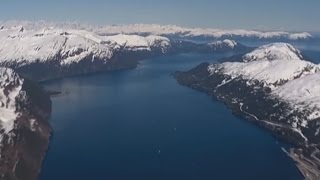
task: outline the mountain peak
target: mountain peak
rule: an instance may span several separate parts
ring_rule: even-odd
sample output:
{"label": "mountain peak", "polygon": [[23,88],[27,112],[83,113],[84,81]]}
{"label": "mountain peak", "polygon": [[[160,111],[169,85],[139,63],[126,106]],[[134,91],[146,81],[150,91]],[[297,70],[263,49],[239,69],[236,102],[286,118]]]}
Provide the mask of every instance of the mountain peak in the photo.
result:
{"label": "mountain peak", "polygon": [[286,43],[272,43],[260,47],[256,49],[249,53],[248,53],[243,56],[243,61],[246,62],[264,60],[270,60],[268,61],[277,60],[302,60],[304,59],[300,51],[290,44]]}
{"label": "mountain peak", "polygon": [[236,41],[228,39],[224,39],[224,40],[212,42],[213,43],[209,43],[209,45],[213,46],[228,47],[232,48],[232,49],[236,47],[238,44]]}
{"label": "mountain peak", "polygon": [[294,79],[304,77],[304,76],[316,73],[320,71],[319,65],[314,64],[305,60],[304,59],[299,50],[295,48],[291,45],[286,43],[272,43],[260,47],[256,49],[251,52],[246,54],[240,58],[243,61],[239,62],[227,62],[220,64],[211,64],[208,68],[210,74],[221,73],[228,76],[232,79],[240,77],[244,79],[248,80],[248,82],[253,82],[257,81],[268,87],[272,89]]}

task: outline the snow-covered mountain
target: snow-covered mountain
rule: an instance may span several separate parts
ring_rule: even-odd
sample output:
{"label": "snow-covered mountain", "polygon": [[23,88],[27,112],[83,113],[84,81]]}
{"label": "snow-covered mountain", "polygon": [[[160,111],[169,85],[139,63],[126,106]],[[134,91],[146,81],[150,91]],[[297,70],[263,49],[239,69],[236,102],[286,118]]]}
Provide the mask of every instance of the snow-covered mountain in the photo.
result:
{"label": "snow-covered mountain", "polygon": [[258,48],[249,53],[245,54],[239,61],[243,62],[228,62],[220,64],[214,64],[209,66],[208,68],[211,74],[218,73],[222,73],[229,76],[231,80],[240,76],[244,79],[248,80],[248,84],[253,81],[258,81],[263,84],[271,88],[282,84],[288,81],[308,75],[320,71],[320,67],[310,62],[306,61],[302,59],[303,57],[298,49],[294,48],[292,45],[285,43],[273,43]]}
{"label": "snow-covered mountain", "polygon": [[29,29],[40,29],[44,27],[56,27],[66,29],[79,29],[92,31],[99,34],[105,35],[109,35],[123,33],[123,34],[150,35],[155,35],[173,37],[173,36],[189,38],[187,37],[209,37],[218,39],[229,38],[246,38],[269,39],[271,38],[276,39],[282,39],[295,40],[308,39],[313,38],[311,34],[307,32],[300,32],[294,33],[282,31],[261,31],[238,29],[234,29],[230,30],[226,29],[204,28],[191,28],[181,27],[174,25],[143,24],[118,25],[96,26],[78,23],[74,23],[66,22],[60,23],[41,21],[34,22],[26,21],[5,21],[0,23],[0,27],[6,27],[19,26],[21,25]]}
{"label": "snow-covered mountain", "polygon": [[211,46],[213,48],[225,48],[223,47],[231,48],[231,49],[235,48],[238,44],[236,41],[228,39],[224,39],[226,40],[217,41],[210,43],[208,43],[208,46]]}
{"label": "snow-covered mountain", "polygon": [[[48,119],[51,112],[51,102],[47,94],[37,85],[28,80],[26,80],[21,77],[11,69],[5,68],[0,68],[0,165],[0,179],[36,179],[44,156],[48,146],[51,129],[48,123]],[[24,169],[22,172],[20,168]]]}
{"label": "snow-covered mountain", "polygon": [[302,60],[296,60],[292,61],[288,60],[276,60],[272,61],[264,60],[259,61],[255,61],[246,63],[240,62],[227,62],[222,64],[209,66],[209,70],[212,74],[217,73],[222,73],[229,76],[231,80],[240,76],[244,79],[248,80],[248,84],[252,81],[258,81],[271,88],[273,88],[286,82],[310,74],[320,71],[320,67],[310,62]]}
{"label": "snow-covered mountain", "polygon": [[45,80],[73,75],[103,71],[107,71],[135,67],[141,59],[157,56],[176,53],[199,52],[203,53],[232,51],[247,52],[248,48],[241,44],[231,40],[217,41],[213,43],[204,43],[200,44],[179,40],[172,40],[166,37],[155,35],[129,35],[125,34],[107,35],[100,35],[89,30],[71,29],[66,29],[53,27],[31,28],[29,29],[23,26],[16,26],[10,27],[2,26],[0,29],[0,66],[12,68],[25,77],[35,80]]}
{"label": "snow-covered mountain", "polygon": [[0,29],[0,63],[3,64],[17,66],[21,66],[36,62],[46,62],[54,60],[60,61],[60,65],[67,65],[78,62],[88,57],[92,57],[92,61],[96,59],[107,61],[113,57],[115,53],[122,49],[133,51],[150,51],[154,48],[158,48],[165,52],[170,46],[170,41],[168,38],[157,36],[150,36],[144,37],[136,35],[126,35],[120,34],[112,36],[100,36],[89,31],[82,30],[66,29],[46,28],[39,30],[26,30],[23,26],[18,27],[4,28]]}
{"label": "snow-covered mountain", "polygon": [[24,76],[36,80],[44,80],[52,78],[63,77],[67,75],[73,75],[93,72],[132,67],[137,66],[137,60],[155,55],[159,55],[167,53],[171,46],[171,42],[168,38],[154,35],[145,36],[120,34],[108,36],[101,36],[88,30],[66,29],[62,29],[50,27],[39,29],[27,29],[22,26],[7,28],[3,26],[0,30],[0,66],[10,67],[16,70]]}
{"label": "snow-covered mountain", "polygon": [[224,76],[224,81],[219,84],[219,87],[226,85],[226,84],[240,79],[245,80],[247,86],[262,86],[271,90],[272,97],[278,98],[294,107],[299,107],[299,110],[304,111],[308,109],[313,112],[304,120],[313,120],[320,117],[320,102],[317,97],[320,93],[316,82],[320,80],[320,66],[304,60],[299,50],[293,47],[292,45],[284,43],[276,43],[270,44],[258,48],[243,56],[243,62],[227,62],[219,64],[213,64],[208,66],[208,70],[211,77],[219,74]]}
{"label": "snow-covered mountain", "polygon": [[288,44],[284,43],[277,43],[275,44],[269,44],[258,48],[242,56],[235,62],[234,57],[231,62],[212,64],[204,63],[187,72],[177,72],[175,76],[180,84],[188,86],[205,92],[223,102],[235,112],[235,114],[247,119],[269,130],[276,136],[300,148],[291,150],[291,155],[300,165],[301,170],[319,179],[320,175],[320,171],[319,167],[320,163],[316,157],[320,155],[320,90],[319,86],[320,78],[320,65],[304,60],[299,50]]}
{"label": "snow-covered mountain", "polygon": [[258,48],[251,52],[244,55],[243,57],[243,61],[245,62],[263,60],[301,60],[305,58],[301,55],[301,51],[295,48],[290,44],[286,43],[273,43],[271,44],[265,45]]}
{"label": "snow-covered mountain", "polygon": [[102,33],[113,33],[122,32],[128,34],[149,34],[170,36],[189,37],[210,37],[215,38],[238,37],[255,38],[262,39],[279,38],[283,38],[293,40],[303,39],[307,39],[312,37],[312,35],[306,32],[298,33],[292,33],[281,31],[265,31],[267,32],[260,31],[237,29],[229,30],[225,29],[203,28],[189,28],[181,27],[173,25],[167,25],[145,24],[134,24],[130,25],[121,25],[105,26],[98,29],[97,32]]}
{"label": "snow-covered mountain", "polygon": [[250,47],[248,47],[236,41],[228,39],[223,39],[225,40],[216,40],[211,42],[203,43],[196,43],[191,41],[181,40],[171,40],[171,47],[169,52],[172,53],[191,53],[189,52],[198,53],[214,53],[225,52],[244,53],[251,51],[253,49]]}
{"label": "snow-covered mountain", "polygon": [[[182,44],[182,49],[187,47],[183,46],[183,41],[172,41],[165,37],[153,35],[144,36],[120,34],[114,35],[102,36],[90,31],[71,29],[60,29],[48,27],[37,30],[32,29],[28,30],[22,26],[6,28],[4,26],[0,31],[0,41],[2,42],[0,45],[0,64],[13,67],[15,68],[38,62],[43,63],[47,63],[54,60],[58,61],[61,66],[77,63],[87,58],[91,58],[93,61],[98,60],[106,62],[113,58],[119,51],[146,52],[158,51],[164,54],[171,50],[172,43]],[[227,39],[220,41],[216,41],[206,44],[197,44],[189,42],[189,44],[192,44],[194,49],[202,49],[203,51],[228,50],[236,49],[240,44],[232,40]]]}

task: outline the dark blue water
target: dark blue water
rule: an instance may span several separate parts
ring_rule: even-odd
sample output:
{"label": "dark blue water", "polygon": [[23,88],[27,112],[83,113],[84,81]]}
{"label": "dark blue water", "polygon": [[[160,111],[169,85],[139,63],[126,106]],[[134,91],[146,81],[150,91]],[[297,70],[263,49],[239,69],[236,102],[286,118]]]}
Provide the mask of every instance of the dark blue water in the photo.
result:
{"label": "dark blue water", "polygon": [[182,54],[177,56],[155,58],[151,60],[143,61],[137,69],[63,79],[46,83],[45,86],[50,89],[64,91],[64,95],[53,99],[53,114],[51,120],[54,132],[49,151],[45,160],[40,179],[45,180],[102,180],[106,179],[115,180],[201,180],[224,179],[257,179],[261,180],[280,179],[288,179],[293,180],[302,178],[294,163],[281,149],[284,145],[278,142],[267,132],[246,121],[234,117],[224,105],[214,101],[207,95],[179,85],[170,74],[177,70],[187,70],[203,61],[216,60],[226,55],[208,55]]}

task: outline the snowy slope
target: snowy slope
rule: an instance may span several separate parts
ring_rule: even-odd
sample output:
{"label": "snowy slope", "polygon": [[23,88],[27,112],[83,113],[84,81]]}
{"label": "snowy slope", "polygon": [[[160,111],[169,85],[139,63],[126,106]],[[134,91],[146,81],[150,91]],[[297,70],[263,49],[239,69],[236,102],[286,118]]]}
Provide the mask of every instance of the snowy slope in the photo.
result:
{"label": "snowy slope", "polygon": [[284,43],[273,43],[258,48],[249,53],[245,54],[242,60],[245,62],[228,62],[220,64],[214,64],[209,66],[208,68],[211,74],[213,73],[220,72],[229,76],[233,79],[239,77],[249,80],[248,82],[257,80],[267,86],[273,88],[286,82],[306,75],[315,73],[320,71],[320,67],[310,62],[303,60],[299,50],[295,49],[292,45]]}
{"label": "snowy slope", "polygon": [[312,120],[320,117],[320,73],[316,73],[304,77],[293,80],[279,87],[272,92],[273,94],[274,95],[285,101],[290,103],[293,107],[298,109],[302,111],[307,109],[312,110],[312,112],[307,119]]}
{"label": "snowy slope", "polygon": [[[13,128],[14,122],[18,116],[18,114],[16,111],[16,98],[24,98],[24,92],[20,89],[22,89],[23,79],[19,77],[19,75],[14,72],[10,69],[4,68],[0,68],[0,129],[3,129],[5,133],[9,133]],[[0,137],[2,136],[0,133]],[[1,142],[1,137],[0,140]]]}
{"label": "snowy slope", "polygon": [[312,35],[306,32],[293,33],[281,31],[258,31],[238,29],[229,30],[227,29],[201,28],[191,28],[181,27],[174,25],[141,24],[121,25],[95,26],[78,23],[72,23],[68,22],[58,23],[42,21],[31,22],[29,21],[6,21],[4,22],[0,22],[0,26],[6,27],[19,26],[21,25],[29,29],[32,28],[36,29],[40,29],[44,27],[54,27],[66,29],[79,29],[91,31],[100,34],[117,34],[121,33],[128,34],[145,34],[165,36],[169,36],[176,35],[182,37],[192,37],[203,36],[215,38],[230,37],[238,37],[266,39],[271,38],[282,38],[291,40],[306,39],[312,38]]}
{"label": "snowy slope", "polygon": [[248,80],[253,81],[257,80],[272,88],[280,84],[284,81],[284,82],[288,81],[304,76],[308,74],[312,74],[320,70],[319,66],[313,64],[309,62],[301,60],[276,60],[272,61],[264,60],[259,61],[255,61],[246,63],[242,62],[236,62],[232,63],[228,62],[217,66],[215,65],[210,66],[209,69],[211,72],[220,71],[225,74],[231,76],[231,78],[236,78],[241,76],[243,78]]}
{"label": "snowy slope", "polygon": [[245,62],[263,60],[274,60],[278,59],[285,60],[302,60],[303,58],[300,51],[291,45],[287,43],[274,43],[266,45],[260,47],[253,51],[243,56],[243,61]]}
{"label": "snowy slope", "polygon": [[101,36],[86,30],[65,29],[49,28],[45,28],[38,30],[28,30],[21,26],[17,27],[3,28],[0,29],[0,63],[6,65],[22,66],[28,64],[38,62],[45,62],[54,60],[58,60],[61,66],[79,62],[85,58],[92,56],[107,61],[113,57],[114,52],[118,51],[121,47],[128,50],[135,51],[151,51],[152,48],[156,47],[161,48],[164,53],[170,45],[170,40],[166,38],[158,36],[150,36],[144,37],[136,35],[127,35]]}

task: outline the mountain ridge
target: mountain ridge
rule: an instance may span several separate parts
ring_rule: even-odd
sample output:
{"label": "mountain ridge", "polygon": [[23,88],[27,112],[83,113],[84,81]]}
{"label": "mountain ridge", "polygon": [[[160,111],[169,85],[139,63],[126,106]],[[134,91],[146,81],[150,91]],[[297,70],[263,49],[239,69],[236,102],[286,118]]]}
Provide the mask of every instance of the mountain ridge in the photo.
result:
{"label": "mountain ridge", "polygon": [[107,35],[112,35],[122,33],[126,34],[147,35],[158,35],[184,37],[186,38],[191,37],[209,37],[218,39],[221,38],[227,38],[244,37],[248,38],[250,37],[260,39],[268,39],[273,38],[277,39],[282,38],[290,40],[296,40],[309,39],[314,37],[310,33],[306,32],[298,32],[276,31],[260,31],[256,30],[234,29],[205,28],[195,28],[182,27],[175,25],[144,24],[113,25],[90,25],[81,23],[63,22],[32,21],[0,21],[0,27],[23,26],[27,28],[33,28],[40,29],[44,27],[57,27],[77,29],[89,30],[94,32],[98,34]]}
{"label": "mountain ridge", "polygon": [[232,51],[247,52],[249,48],[237,42],[231,40],[215,41],[212,43],[205,43],[199,44],[191,42],[170,39],[166,37],[154,35],[145,35],[147,36],[121,34],[102,36],[91,31],[74,29],[64,29],[52,27],[48,27],[39,29],[29,29],[21,26],[7,28],[6,27],[1,28],[0,33],[0,66],[12,68],[25,77],[37,81],[41,81],[69,76],[122,69],[131,68],[135,68],[140,60],[155,56],[169,55],[169,54],[193,52],[200,53],[223,52]]}

